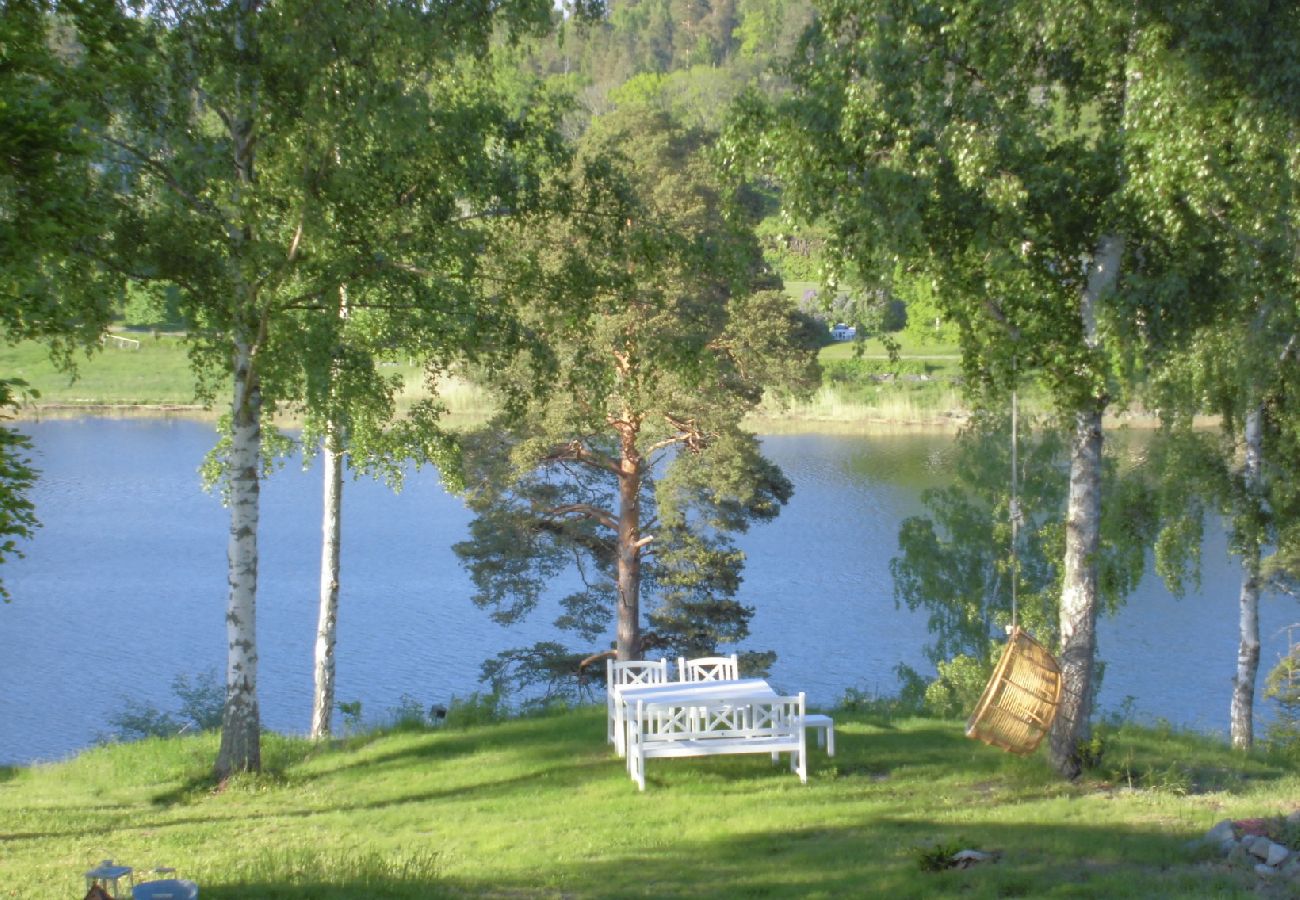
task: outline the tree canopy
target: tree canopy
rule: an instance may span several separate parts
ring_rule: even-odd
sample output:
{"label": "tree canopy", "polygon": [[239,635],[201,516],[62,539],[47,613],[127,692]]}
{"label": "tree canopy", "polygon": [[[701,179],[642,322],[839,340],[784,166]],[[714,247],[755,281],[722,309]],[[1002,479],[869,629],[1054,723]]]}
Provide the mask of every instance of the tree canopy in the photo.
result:
{"label": "tree canopy", "polygon": [[[759,250],[746,226],[743,190],[719,183],[705,152],[709,135],[683,126],[662,111],[630,105],[595,121],[577,156],[572,216],[551,228],[544,246],[520,240],[521,253],[539,261],[538,290],[522,309],[524,327],[542,336],[545,358],[520,359],[512,395],[520,400],[515,417],[494,426],[470,461],[471,539],[455,547],[475,579],[477,602],[507,622],[533,611],[546,584],[575,561],[582,585],[565,597],[559,626],[594,642],[616,623],[614,642],[620,660],[669,649],[699,654],[744,638],[751,611],[734,600],[742,559],[728,535],[775,515],[790,495],[790,483],[760,454],[757,441],[740,423],[768,386],[811,387],[816,375],[811,331],[783,294],[764,283]],[[539,394],[526,390],[539,369],[551,374],[546,390]],[[530,657],[504,653],[494,670]],[[642,602],[648,607],[651,634],[642,633]],[[588,653],[568,650],[570,663]]]}

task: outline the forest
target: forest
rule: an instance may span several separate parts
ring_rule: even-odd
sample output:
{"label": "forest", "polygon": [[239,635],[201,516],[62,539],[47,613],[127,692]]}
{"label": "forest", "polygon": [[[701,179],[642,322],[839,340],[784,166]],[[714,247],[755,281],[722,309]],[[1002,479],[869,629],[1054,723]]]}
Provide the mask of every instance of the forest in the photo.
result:
{"label": "forest", "polygon": [[[183,327],[200,397],[227,410],[206,473],[230,509],[228,645],[218,776],[261,768],[256,629],[259,486],[286,440],[271,420],[287,410],[302,417],[301,445],[326,460],[314,736],[328,736],[336,707],[333,662],[340,582],[339,515],[347,470],[399,482],[406,464],[433,464],[476,514],[469,537],[455,548],[475,585],[474,601],[500,623],[524,620],[560,572],[580,573],[557,625],[574,639],[505,650],[484,666],[489,682],[561,691],[593,655],[628,659],[744,647],[753,610],[736,599],[744,561],[734,536],[779,514],[792,489],[743,420],[763,403],[808,396],[821,382],[816,353],[840,322],[893,347],[893,332],[939,332],[960,347],[963,388],[973,409],[955,482],[904,528],[894,574],[899,601],[931,612],[937,695],[983,681],[1016,607],[1060,658],[1066,687],[1049,744],[1053,768],[1074,779],[1085,764],[1097,673],[1096,618],[1133,588],[1148,552],[1171,588],[1196,580],[1206,517],[1223,516],[1242,574],[1231,743],[1251,747],[1260,662],[1260,593],[1292,590],[1300,573],[1298,351],[1300,336],[1300,19],[1290,5],[1253,1],[1165,3],[614,0],[554,8],[544,0],[324,3],[313,0],[6,0],[0,29],[0,327],[7,342],[38,339],[67,370],[122,317]],[[39,526],[25,438],[0,429],[0,559]],[[491,392],[500,414],[473,432],[448,428],[437,386],[454,371]],[[1122,467],[1108,450],[1106,415],[1141,408],[1158,429],[1146,466]],[[385,360],[418,359],[429,389],[421,402],[399,411]],[[1042,398],[1016,463],[1004,459],[1012,398],[1027,390]],[[16,408],[27,386],[0,379],[0,403]],[[748,650],[745,665],[761,672],[771,653]],[[789,282],[817,284],[792,300]]]}

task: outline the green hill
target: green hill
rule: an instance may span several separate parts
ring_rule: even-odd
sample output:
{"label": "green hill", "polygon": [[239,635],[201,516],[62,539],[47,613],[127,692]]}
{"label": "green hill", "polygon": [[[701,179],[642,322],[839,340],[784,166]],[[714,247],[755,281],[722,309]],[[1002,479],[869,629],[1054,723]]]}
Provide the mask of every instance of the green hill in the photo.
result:
{"label": "green hill", "polygon": [[[1061,783],[1040,758],[1018,759],[964,739],[956,722],[838,713],[839,754],[832,760],[814,749],[808,786],[763,756],[650,761],[648,790],[640,794],[604,741],[603,710],[590,709],[479,726],[357,736],[329,746],[269,735],[264,740],[265,773],[216,787],[206,776],[217,746],[212,734],[97,748],[63,763],[0,770],[0,896],[31,898],[81,897],[83,873],[106,857],[142,869],[167,864],[200,884],[203,900],[227,898],[524,897],[934,897],[1258,897],[1255,873],[1185,846],[1220,819],[1282,814],[1300,805],[1300,776],[1281,760],[1233,754],[1214,739],[1125,726],[1110,736],[1099,768],[1080,784]],[[963,870],[926,871],[923,862],[965,848],[998,852],[1000,859]]]}

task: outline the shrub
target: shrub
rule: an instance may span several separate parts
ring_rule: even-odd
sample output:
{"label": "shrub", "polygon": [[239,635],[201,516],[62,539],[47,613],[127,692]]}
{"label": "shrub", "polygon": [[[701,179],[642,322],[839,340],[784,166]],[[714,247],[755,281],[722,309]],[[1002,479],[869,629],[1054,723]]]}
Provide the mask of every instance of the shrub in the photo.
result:
{"label": "shrub", "polygon": [[110,734],[99,738],[101,742],[118,741],[135,741],[153,737],[165,737],[177,734],[185,727],[183,723],[170,713],[162,711],[152,704],[128,698],[124,702],[121,710],[110,715],[107,719],[113,730]]}
{"label": "shrub", "polygon": [[951,659],[937,663],[938,675],[925,689],[925,705],[928,711],[939,717],[956,717],[968,715],[976,706],[991,673],[991,664],[971,656],[960,654]]}
{"label": "shrub", "polygon": [[502,695],[494,692],[485,693],[475,692],[465,698],[452,697],[445,721],[446,728],[465,728],[498,722],[508,717]]}
{"label": "shrub", "polygon": [[190,722],[201,731],[214,730],[221,727],[224,706],[225,688],[219,679],[216,669],[210,669],[199,674],[192,679],[180,673],[172,681],[172,692],[181,700],[180,713],[182,717]]}

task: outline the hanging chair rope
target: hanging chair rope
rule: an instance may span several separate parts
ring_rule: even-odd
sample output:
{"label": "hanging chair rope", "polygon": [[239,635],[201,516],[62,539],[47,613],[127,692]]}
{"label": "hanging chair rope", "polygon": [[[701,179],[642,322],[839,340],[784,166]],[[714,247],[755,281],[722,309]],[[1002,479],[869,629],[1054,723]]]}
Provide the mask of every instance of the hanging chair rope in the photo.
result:
{"label": "hanging chair rope", "polygon": [[967,723],[966,736],[1014,753],[1027,754],[1036,749],[1049,731],[1058,706],[1062,685],[1060,668],[1050,652],[1019,627],[1018,614],[1018,535],[1021,517],[1018,492],[1018,394],[1013,388],[1011,404],[1011,485],[1009,512],[1011,537],[1010,546],[1011,617],[1007,647]]}

